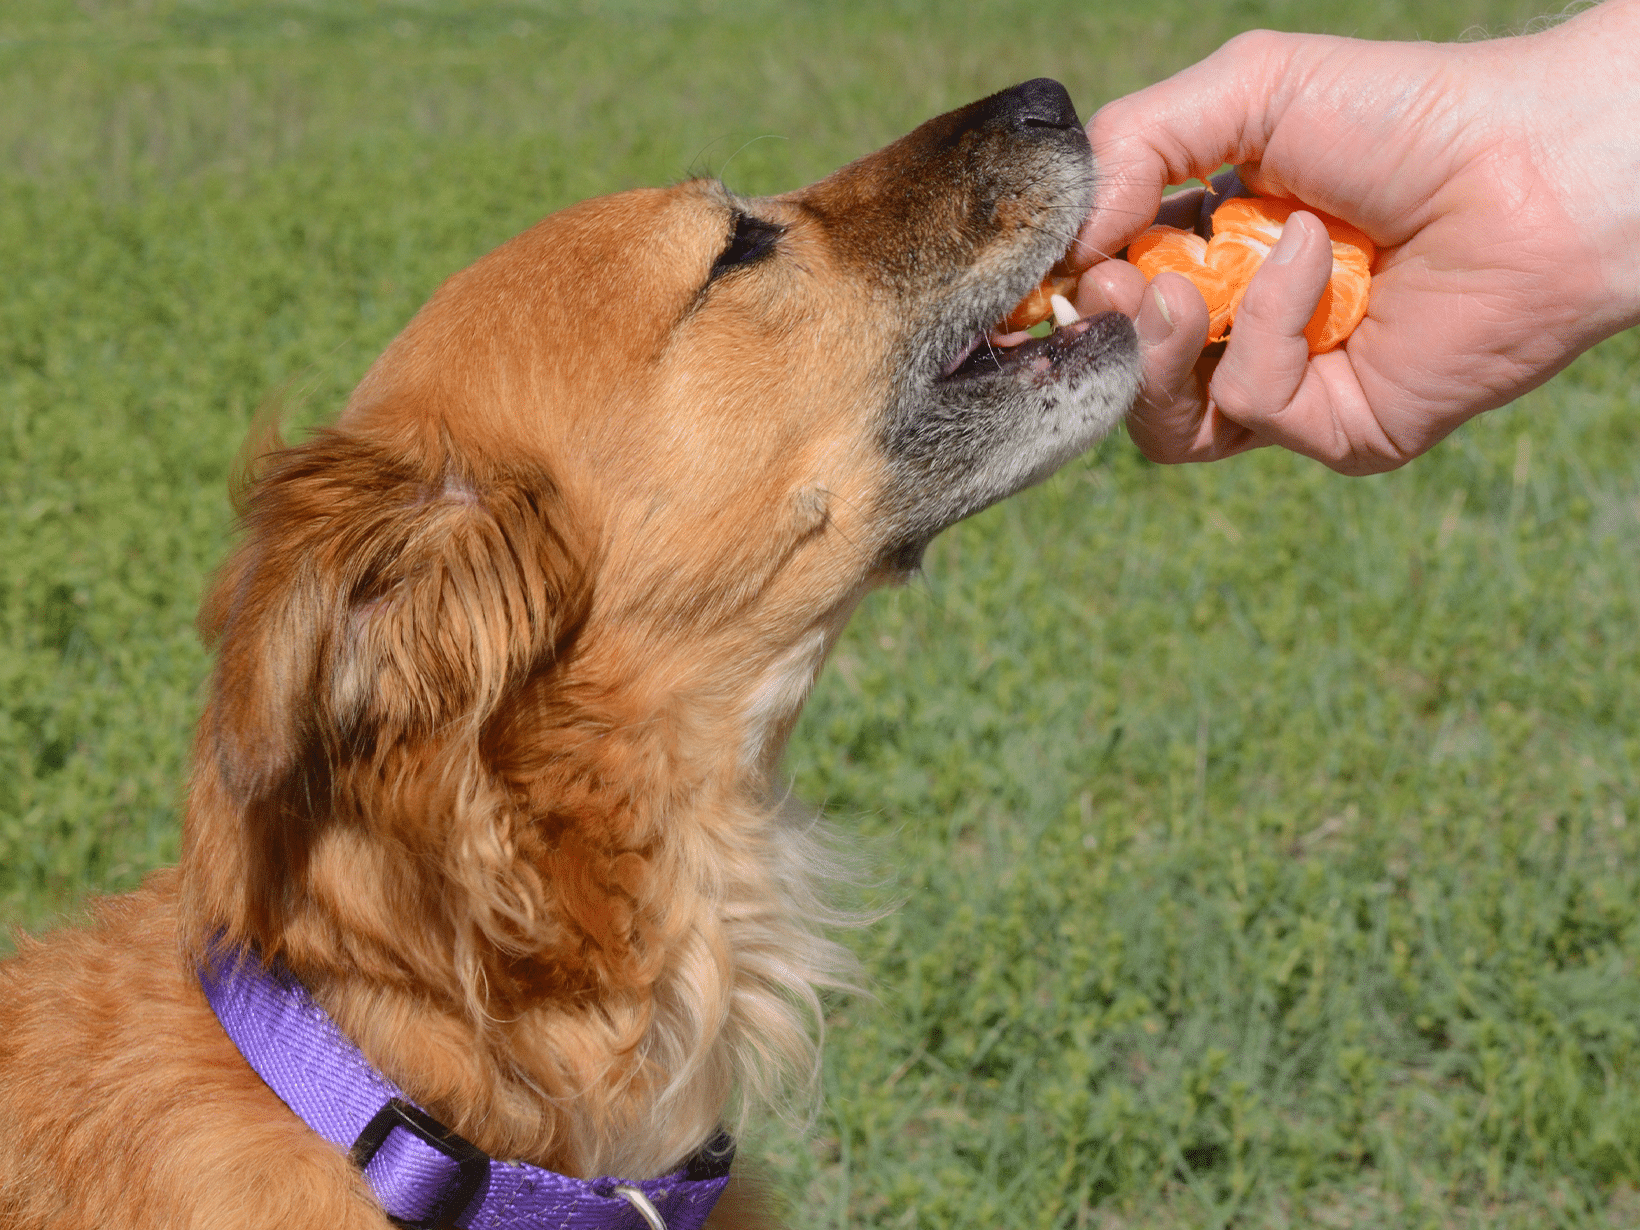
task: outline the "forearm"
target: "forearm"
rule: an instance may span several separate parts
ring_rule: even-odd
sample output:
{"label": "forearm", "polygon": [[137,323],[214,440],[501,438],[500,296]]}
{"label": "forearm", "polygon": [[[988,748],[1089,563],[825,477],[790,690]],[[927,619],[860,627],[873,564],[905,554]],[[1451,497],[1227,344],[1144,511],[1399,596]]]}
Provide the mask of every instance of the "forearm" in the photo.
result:
{"label": "forearm", "polygon": [[[1605,300],[1591,309],[1588,343],[1640,323],[1640,81],[1640,0],[1609,0],[1549,30],[1511,42],[1511,67],[1527,90],[1516,120],[1537,126],[1544,179],[1558,185],[1568,219],[1586,238]],[[1534,114],[1527,104],[1534,99],[1540,108],[1554,101],[1559,115]]]}

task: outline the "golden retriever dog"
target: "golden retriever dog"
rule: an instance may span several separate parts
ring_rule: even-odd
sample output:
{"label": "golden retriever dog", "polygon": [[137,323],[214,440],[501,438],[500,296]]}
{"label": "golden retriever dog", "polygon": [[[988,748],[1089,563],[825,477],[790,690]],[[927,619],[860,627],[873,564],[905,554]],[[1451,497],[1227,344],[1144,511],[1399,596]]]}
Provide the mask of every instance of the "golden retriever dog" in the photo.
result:
{"label": "golden retriever dog", "polygon": [[[193,748],[181,865],[95,907],[91,923],[27,940],[0,970],[0,1226],[26,1228],[495,1226],[695,1226],[711,1200],[675,1197],[688,1183],[723,1183],[721,1123],[815,1071],[820,988],[847,976],[845,951],[824,937],[827,852],[776,777],[783,746],[819,669],[863,593],[908,576],[938,531],[1046,476],[1098,440],[1123,416],[1136,390],[1136,337],[1126,317],[1099,314],[1004,350],[986,339],[1067,250],[1091,203],[1095,164],[1068,95],[1043,79],[955,110],[802,191],[748,200],[707,179],[591,200],[556,213],[445,282],[365,375],[332,428],[259,457],[244,496],[242,540],[204,603],[199,625],[217,657]],[[258,1037],[319,1030],[339,1048],[307,1083],[329,1098],[355,1077],[387,1092],[327,1139],[208,995],[272,997]],[[448,1170],[434,1195],[386,1195],[376,1170],[415,1152]],[[577,1193],[574,1215],[543,1212],[518,1193],[563,1183]],[[750,1225],[764,1214],[730,1194],[713,1218]]]}

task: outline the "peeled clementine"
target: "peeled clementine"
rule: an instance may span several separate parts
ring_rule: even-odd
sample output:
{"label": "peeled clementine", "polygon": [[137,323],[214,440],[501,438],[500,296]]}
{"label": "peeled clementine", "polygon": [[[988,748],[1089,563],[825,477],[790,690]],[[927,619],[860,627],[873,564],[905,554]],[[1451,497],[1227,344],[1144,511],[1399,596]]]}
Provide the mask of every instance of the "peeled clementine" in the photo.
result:
{"label": "peeled clementine", "polygon": [[[1278,239],[1290,214],[1305,207],[1296,202],[1257,198],[1231,198],[1212,213],[1213,238],[1206,242],[1192,232],[1157,225],[1151,228],[1128,246],[1128,259],[1151,279],[1164,270],[1179,272],[1192,279],[1208,304],[1210,320],[1209,342],[1221,340],[1232,326],[1248,283]],[[1325,353],[1341,344],[1365,315],[1375,246],[1360,230],[1341,220],[1310,209],[1325,225],[1332,241],[1333,271],[1314,315],[1304,330],[1311,354]]]}
{"label": "peeled clementine", "polygon": [[1191,231],[1156,224],[1129,244],[1127,259],[1152,280],[1161,272],[1168,271],[1184,274],[1197,286],[1207,304],[1209,312],[1209,344],[1222,340],[1229,328],[1240,289],[1218,268],[1208,261],[1209,242]]}

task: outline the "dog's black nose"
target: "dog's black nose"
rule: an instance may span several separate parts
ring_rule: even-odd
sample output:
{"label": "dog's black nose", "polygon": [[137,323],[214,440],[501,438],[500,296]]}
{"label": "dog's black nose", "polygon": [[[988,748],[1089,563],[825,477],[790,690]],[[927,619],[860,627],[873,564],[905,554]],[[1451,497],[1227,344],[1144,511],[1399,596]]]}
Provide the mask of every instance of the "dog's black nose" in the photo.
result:
{"label": "dog's black nose", "polygon": [[1080,122],[1072,100],[1062,83],[1050,78],[1036,78],[992,96],[1000,112],[1022,128],[1068,129],[1080,127]]}

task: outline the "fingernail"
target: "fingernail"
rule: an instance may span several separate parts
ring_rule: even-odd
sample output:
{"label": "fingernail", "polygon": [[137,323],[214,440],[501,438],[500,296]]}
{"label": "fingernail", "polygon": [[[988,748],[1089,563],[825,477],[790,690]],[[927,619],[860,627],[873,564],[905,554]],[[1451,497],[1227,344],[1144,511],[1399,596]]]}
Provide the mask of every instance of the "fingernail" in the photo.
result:
{"label": "fingernail", "polygon": [[1136,322],[1137,330],[1142,343],[1148,346],[1154,346],[1166,339],[1173,331],[1174,324],[1169,310],[1160,292],[1153,287],[1147,291],[1158,311],[1153,315],[1140,311]]}
{"label": "fingernail", "polygon": [[1303,241],[1303,233],[1293,225],[1291,216],[1284,225],[1280,236],[1267,258],[1268,263],[1283,265],[1290,262],[1296,255]]}

